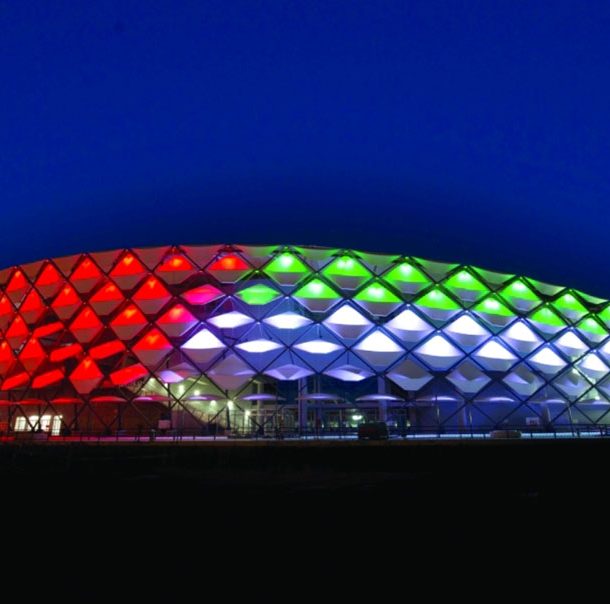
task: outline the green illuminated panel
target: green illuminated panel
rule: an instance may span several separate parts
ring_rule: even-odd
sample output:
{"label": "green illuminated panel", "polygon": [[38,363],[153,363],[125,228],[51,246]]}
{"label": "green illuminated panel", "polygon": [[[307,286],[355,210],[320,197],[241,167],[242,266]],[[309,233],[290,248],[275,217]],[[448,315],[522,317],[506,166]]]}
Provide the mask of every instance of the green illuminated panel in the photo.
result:
{"label": "green illuminated panel", "polygon": [[561,318],[560,316],[549,307],[546,306],[533,313],[530,317],[531,320],[539,323],[544,325],[548,325],[554,327],[561,327],[565,326],[565,322]]}
{"label": "green illuminated panel", "polygon": [[294,273],[303,274],[309,272],[308,268],[296,255],[289,253],[282,253],[273,259],[265,268],[264,271],[271,274],[276,273]]}
{"label": "green illuminated panel", "polygon": [[572,290],[574,291],[583,299],[591,304],[600,305],[608,302],[608,300],[594,296],[584,293],[579,290]]}
{"label": "green illuminated panel", "polygon": [[319,279],[314,279],[295,292],[294,296],[297,298],[310,299],[339,299],[340,295],[334,290],[322,281]]}
{"label": "green illuminated panel", "polygon": [[509,317],[514,316],[514,313],[495,296],[490,296],[475,306],[473,309],[478,312],[501,317]]}
{"label": "green illuminated panel", "polygon": [[500,293],[507,298],[518,300],[522,300],[539,303],[541,301],[534,291],[530,288],[521,280],[517,280],[506,287]]}
{"label": "green illuminated panel", "polygon": [[362,302],[380,303],[394,303],[402,301],[389,290],[378,283],[374,283],[367,287],[357,295],[356,294],[355,299]]}
{"label": "green illuminated panel", "polygon": [[275,290],[265,285],[260,284],[258,285],[254,285],[235,294],[245,303],[251,305],[263,305],[269,303],[281,295]]}
{"label": "green illuminated panel", "polygon": [[484,285],[469,272],[466,270],[461,270],[445,282],[445,286],[453,290],[465,290],[475,292],[485,293],[489,291],[488,288]]}
{"label": "green illuminated panel", "polygon": [[384,276],[385,280],[392,284],[399,282],[426,284],[431,281],[424,274],[424,273],[417,268],[406,262],[397,265],[397,266]]}
{"label": "green illuminated panel", "polygon": [[588,312],[587,310],[572,293],[567,292],[556,300],[552,302],[553,307],[561,313],[567,316],[571,316],[575,315],[584,314]]}
{"label": "green illuminated panel", "polygon": [[494,286],[499,286],[514,277],[514,275],[504,273],[500,273],[483,269],[476,267],[469,267],[474,270],[484,281],[485,283],[490,284]]}
{"label": "green illuminated panel", "polygon": [[598,321],[591,317],[587,317],[589,318],[584,319],[577,324],[577,328],[582,331],[591,334],[598,336],[603,336],[607,335],[607,332],[602,325]]}
{"label": "green illuminated panel", "polygon": [[438,288],[435,288],[416,301],[417,305],[429,308],[451,311],[462,308],[460,306]]}
{"label": "green illuminated panel", "polygon": [[610,327],[610,305],[607,305],[602,311],[597,314],[597,317],[602,321],[608,326]]}
{"label": "green illuminated panel", "polygon": [[336,259],[322,271],[324,275],[330,278],[334,276],[357,277],[361,277],[368,278],[372,273],[356,260],[347,256],[343,256]]}
{"label": "green illuminated panel", "polygon": [[544,283],[534,279],[528,278],[529,283],[540,293],[544,295],[551,296],[556,294],[560,292],[563,288],[559,286]]}

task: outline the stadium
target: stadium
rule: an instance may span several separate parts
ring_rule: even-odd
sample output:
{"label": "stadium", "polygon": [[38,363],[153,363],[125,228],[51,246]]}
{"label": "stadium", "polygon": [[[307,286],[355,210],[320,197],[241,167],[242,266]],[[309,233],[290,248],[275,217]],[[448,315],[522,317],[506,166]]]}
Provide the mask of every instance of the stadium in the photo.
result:
{"label": "stadium", "polygon": [[0,431],[5,440],[33,433],[57,439],[90,436],[131,437],[149,434],[200,437],[349,437],[367,422],[385,422],[391,435],[406,437],[484,435],[503,430],[552,435],[604,434],[610,419],[610,302],[572,289],[539,282],[535,279],[462,265],[402,256],[306,246],[186,245],[126,249],[71,255],[8,268],[0,272]]}

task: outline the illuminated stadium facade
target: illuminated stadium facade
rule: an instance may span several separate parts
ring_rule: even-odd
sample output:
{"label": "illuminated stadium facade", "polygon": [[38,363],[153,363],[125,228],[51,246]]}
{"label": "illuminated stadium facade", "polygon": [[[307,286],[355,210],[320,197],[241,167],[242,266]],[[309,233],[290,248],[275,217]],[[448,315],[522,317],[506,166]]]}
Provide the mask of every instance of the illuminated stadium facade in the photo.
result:
{"label": "illuminated stadium facade", "polygon": [[313,247],[216,245],[142,248],[73,255],[5,269],[0,274],[0,430],[5,436],[39,429],[55,435],[136,434],[168,429],[172,434],[294,435],[315,433],[347,434],[365,420],[382,420],[396,433],[486,433],[499,429],[565,432],[604,428],[610,421],[610,302],[574,290],[469,266],[428,261],[417,258]]}

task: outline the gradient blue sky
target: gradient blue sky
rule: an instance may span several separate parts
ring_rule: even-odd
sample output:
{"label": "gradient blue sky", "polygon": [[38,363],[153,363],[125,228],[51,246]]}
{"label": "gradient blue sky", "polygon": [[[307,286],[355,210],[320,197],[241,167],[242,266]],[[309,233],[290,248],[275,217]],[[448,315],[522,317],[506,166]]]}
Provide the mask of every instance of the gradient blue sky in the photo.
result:
{"label": "gradient blue sky", "polygon": [[525,274],[610,296],[610,2],[432,1],[217,1],[0,0],[0,196],[2,228],[1,265],[79,251],[165,243],[278,242],[344,246],[464,262]]}

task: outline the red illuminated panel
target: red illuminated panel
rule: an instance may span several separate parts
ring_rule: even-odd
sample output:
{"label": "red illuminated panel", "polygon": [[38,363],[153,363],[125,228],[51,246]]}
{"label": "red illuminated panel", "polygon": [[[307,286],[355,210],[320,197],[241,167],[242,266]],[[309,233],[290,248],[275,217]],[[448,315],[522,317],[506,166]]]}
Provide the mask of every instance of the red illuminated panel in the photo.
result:
{"label": "red illuminated panel", "polygon": [[10,346],[5,340],[0,343],[0,375],[4,376],[11,370],[15,362],[15,357],[13,352]]}
{"label": "red illuminated panel", "polygon": [[17,315],[6,333],[6,338],[13,349],[16,349],[24,343],[30,333],[27,325],[21,316]]}
{"label": "red illuminated panel", "polygon": [[107,283],[92,296],[90,300],[90,304],[99,316],[105,316],[113,312],[123,301],[124,297],[116,284],[112,283]]}
{"label": "red illuminated panel", "polygon": [[92,358],[97,360],[107,358],[119,353],[123,352],[126,348],[122,342],[118,340],[113,340],[100,345],[94,347],[90,349],[90,355]]}
{"label": "red illuminated panel", "polygon": [[53,350],[50,354],[50,362],[61,362],[65,360],[79,355],[83,350],[81,344],[75,343]]}
{"label": "red illuminated panel", "polygon": [[61,369],[57,369],[44,373],[35,378],[32,383],[32,387],[35,389],[41,389],[56,383],[60,381],[64,378],[64,371]]}
{"label": "red illuminated panel", "polygon": [[142,280],[146,273],[146,269],[138,259],[131,253],[126,253],[117,264],[111,272],[110,275],[114,281],[118,284],[121,289],[126,290],[130,290],[138,284]]}
{"label": "red illuminated panel", "polygon": [[222,271],[233,271],[237,270],[242,271],[249,270],[249,266],[241,257],[234,254],[228,254],[219,258],[206,268],[209,272]]}
{"label": "red illuminated panel", "polygon": [[8,297],[3,295],[0,299],[0,329],[5,330],[15,315],[14,309]]}
{"label": "red illuminated panel", "polygon": [[86,257],[79,263],[69,279],[79,293],[86,293],[92,290],[101,278],[102,274],[100,270],[97,266],[90,258]]}
{"label": "red illuminated panel", "polygon": [[155,328],[151,330],[134,345],[133,350],[134,353],[145,366],[155,366],[173,350],[172,346],[162,332]]}
{"label": "red illuminated panel", "polygon": [[162,283],[155,277],[151,276],[137,291],[133,296],[133,300],[138,307],[144,312],[148,314],[154,314],[160,310],[171,299],[171,295]]}
{"label": "red illuminated panel", "polygon": [[77,392],[81,394],[89,394],[101,381],[103,376],[95,361],[90,358],[85,358],[76,368],[72,373],[69,378]]}
{"label": "red illuminated panel", "polygon": [[56,333],[63,329],[63,323],[59,322],[55,322],[36,328],[33,333],[33,337],[38,338],[43,338]]}
{"label": "red illuminated panel", "polygon": [[190,261],[184,256],[179,254],[175,254],[163,262],[155,271],[167,284],[176,284],[181,283],[196,272],[194,267]]}
{"label": "red illuminated panel", "polygon": [[5,380],[2,384],[2,390],[6,391],[16,389],[23,386],[27,384],[29,380],[29,375],[24,372],[15,375],[10,377]]}
{"label": "red illuminated panel", "polygon": [[129,384],[145,377],[148,375],[147,369],[140,364],[136,364],[114,372],[110,374],[110,379],[113,385],[118,386],[123,386]]}
{"label": "red illuminated panel", "polygon": [[57,397],[59,398],[55,398],[50,402],[54,405],[65,404],[80,404],[83,402],[81,399],[73,397]]}
{"label": "red illuminated panel", "polygon": [[139,333],[147,324],[147,319],[137,307],[131,304],[112,320],[110,324],[113,330],[121,340],[129,340]]}
{"label": "red illuminated panel", "polygon": [[205,305],[225,295],[217,288],[211,285],[208,284],[192,289],[182,294],[181,297],[187,301],[190,305]]}
{"label": "red illuminated panel", "polygon": [[207,271],[214,275],[215,278],[224,283],[233,283],[240,279],[243,275],[252,268],[239,256],[235,254],[225,254],[214,261],[207,267]]}
{"label": "red illuminated panel", "polygon": [[45,311],[45,307],[42,299],[36,290],[32,289],[23,302],[20,307],[20,314],[28,324],[31,324],[37,322]]}
{"label": "red illuminated panel", "polygon": [[22,270],[16,269],[10,279],[5,290],[9,297],[15,304],[22,300],[29,285],[29,284]]}
{"label": "red illuminated panel", "polygon": [[181,304],[177,304],[164,314],[157,320],[157,323],[162,330],[170,337],[180,337],[197,323],[197,319]]}
{"label": "red illuminated panel", "polygon": [[47,264],[38,277],[35,283],[37,289],[43,297],[48,298],[54,296],[58,292],[62,285],[62,278],[58,270],[54,265],[49,263]]}
{"label": "red illuminated panel", "polygon": [[70,325],[70,330],[78,341],[82,343],[89,343],[100,332],[103,327],[103,325],[100,320],[92,309],[85,306]]}
{"label": "red illuminated panel", "polygon": [[81,300],[72,286],[65,285],[53,302],[51,306],[59,318],[63,320],[69,319],[75,312],[81,303]]}
{"label": "red illuminated panel", "polygon": [[24,368],[30,373],[32,373],[46,360],[46,354],[44,350],[37,339],[31,338],[24,347],[19,355],[19,359]]}

